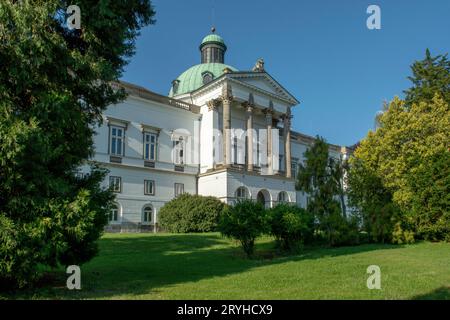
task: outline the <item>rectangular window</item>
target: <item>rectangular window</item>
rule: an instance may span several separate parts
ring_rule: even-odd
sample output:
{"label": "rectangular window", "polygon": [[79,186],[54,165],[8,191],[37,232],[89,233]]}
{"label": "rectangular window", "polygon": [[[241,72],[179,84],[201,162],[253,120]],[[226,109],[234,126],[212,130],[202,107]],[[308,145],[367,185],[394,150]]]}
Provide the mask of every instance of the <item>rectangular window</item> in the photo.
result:
{"label": "rectangular window", "polygon": [[232,153],[231,157],[233,162],[233,164],[238,164],[238,151],[239,153],[238,146],[238,141],[237,136],[233,136],[235,137],[232,137],[232,147],[231,149]]}
{"label": "rectangular window", "polygon": [[157,143],[157,135],[153,133],[144,133],[144,159],[147,160],[152,161],[156,161]]}
{"label": "rectangular window", "polygon": [[296,178],[297,177],[298,167],[298,159],[294,158],[291,161],[291,174],[293,178]]}
{"label": "rectangular window", "polygon": [[184,184],[180,183],[175,183],[175,197],[176,197],[184,193]]}
{"label": "rectangular window", "polygon": [[155,182],[152,180],[144,180],[144,194],[147,195],[155,195]]}
{"label": "rectangular window", "polygon": [[119,156],[123,156],[124,146],[124,128],[116,126],[110,126],[110,154],[112,155]]}
{"label": "rectangular window", "polygon": [[283,155],[279,155],[279,159],[278,170],[280,171],[284,171],[281,169],[284,169],[284,163],[283,161],[284,157]]}
{"label": "rectangular window", "polygon": [[260,143],[261,143],[259,138],[257,135],[256,140],[257,138],[256,143],[256,152],[257,156],[256,161],[257,163],[256,164],[257,166],[261,166],[261,158]]}
{"label": "rectangular window", "polygon": [[121,193],[122,189],[121,182],[121,177],[114,176],[110,176],[109,180],[109,184],[112,191],[117,193]]}

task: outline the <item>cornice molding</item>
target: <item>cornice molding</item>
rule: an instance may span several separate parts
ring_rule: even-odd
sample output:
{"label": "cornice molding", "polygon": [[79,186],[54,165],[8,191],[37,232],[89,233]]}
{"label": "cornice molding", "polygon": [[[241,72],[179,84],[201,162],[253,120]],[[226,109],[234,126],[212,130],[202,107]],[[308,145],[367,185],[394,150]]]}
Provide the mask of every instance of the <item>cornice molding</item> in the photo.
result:
{"label": "cornice molding", "polygon": [[[230,82],[250,89],[254,92],[258,92],[273,99],[290,105],[291,106],[295,106],[299,104],[298,101],[291,100],[279,95],[273,93],[250,84],[244,82],[234,78],[236,72],[224,74],[214,80],[206,85],[190,93],[192,97],[197,97],[214,90],[221,86],[225,81],[230,81]],[[260,75],[265,73],[257,73]]]}

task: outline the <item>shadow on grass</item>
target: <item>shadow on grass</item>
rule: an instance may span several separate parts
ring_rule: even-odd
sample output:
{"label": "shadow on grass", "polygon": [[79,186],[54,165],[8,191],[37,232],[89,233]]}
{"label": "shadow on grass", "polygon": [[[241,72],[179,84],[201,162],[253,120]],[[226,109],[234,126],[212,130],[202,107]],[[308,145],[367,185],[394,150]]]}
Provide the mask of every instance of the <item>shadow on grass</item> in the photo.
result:
{"label": "shadow on grass", "polygon": [[278,264],[287,262],[355,254],[374,250],[400,248],[400,246],[386,245],[365,245],[337,248],[307,247],[297,255],[283,256],[274,255],[274,242],[268,241],[257,244],[256,249],[257,255],[252,259],[247,259],[237,245],[231,245],[229,241],[216,234],[150,235],[123,235],[107,236],[100,241],[100,255],[81,267],[81,279],[82,291],[69,291],[65,286],[67,276],[64,270],[58,270],[51,273],[49,280],[46,284],[38,288],[8,295],[10,299],[102,299],[122,295],[134,296],[151,293],[157,296],[160,288],[188,282],[194,282],[210,278],[240,273],[256,267]]}
{"label": "shadow on grass", "polygon": [[450,287],[441,287],[439,288],[434,290],[426,294],[416,296],[411,299],[416,300],[450,300]]}

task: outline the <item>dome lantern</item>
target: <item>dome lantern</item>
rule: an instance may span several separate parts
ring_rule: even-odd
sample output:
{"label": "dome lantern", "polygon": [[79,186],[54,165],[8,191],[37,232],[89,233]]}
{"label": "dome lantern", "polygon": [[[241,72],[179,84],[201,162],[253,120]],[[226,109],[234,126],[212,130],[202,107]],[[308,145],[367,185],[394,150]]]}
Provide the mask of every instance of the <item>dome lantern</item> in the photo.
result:
{"label": "dome lantern", "polygon": [[224,63],[224,58],[227,48],[223,39],[219,35],[215,34],[215,29],[214,26],[211,30],[211,34],[207,35],[202,41],[199,48],[201,52],[201,63]]}

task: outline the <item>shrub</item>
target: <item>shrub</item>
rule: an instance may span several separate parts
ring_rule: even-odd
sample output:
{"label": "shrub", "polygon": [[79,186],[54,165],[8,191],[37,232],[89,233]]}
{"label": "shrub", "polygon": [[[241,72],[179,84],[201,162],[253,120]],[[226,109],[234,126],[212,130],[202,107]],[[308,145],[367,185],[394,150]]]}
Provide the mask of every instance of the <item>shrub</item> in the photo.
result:
{"label": "shrub", "polygon": [[396,244],[410,244],[415,242],[414,234],[415,233],[409,230],[405,230],[402,226],[401,222],[397,222],[394,227],[394,230],[392,234],[392,242]]}
{"label": "shrub", "polygon": [[269,210],[270,233],[275,237],[279,247],[283,250],[291,251],[298,248],[302,243],[309,242],[312,238],[313,231],[314,217],[304,209],[299,207],[287,204],[280,204]]}
{"label": "shrub", "polygon": [[159,211],[159,222],[161,227],[168,232],[180,233],[197,232],[208,232],[216,230],[221,215],[226,205],[215,197],[206,197],[198,195],[183,194],[165,204]]}
{"label": "shrub", "polygon": [[262,204],[253,202],[250,200],[246,200],[242,201],[239,201],[235,206],[229,207],[224,212],[219,225],[219,230],[224,236],[238,240],[247,256],[252,257],[254,250],[254,243],[256,238],[267,231],[267,224],[266,211]]}
{"label": "shrub", "polygon": [[358,216],[354,215],[346,218],[341,216],[337,219],[336,234],[334,246],[359,245],[364,239],[364,234],[361,234],[360,229],[360,220]]}

